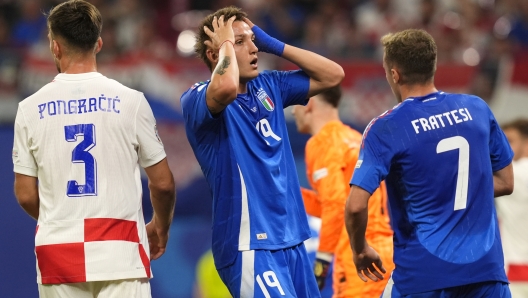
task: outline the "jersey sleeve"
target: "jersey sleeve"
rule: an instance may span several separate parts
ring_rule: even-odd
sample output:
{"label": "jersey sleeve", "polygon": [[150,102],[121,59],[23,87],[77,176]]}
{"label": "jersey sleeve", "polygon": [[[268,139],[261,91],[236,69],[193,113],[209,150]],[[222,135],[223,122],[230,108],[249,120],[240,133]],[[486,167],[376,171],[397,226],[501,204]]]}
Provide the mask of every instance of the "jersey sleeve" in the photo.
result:
{"label": "jersey sleeve", "polygon": [[374,120],[367,127],[363,135],[363,140],[358,158],[350,184],[358,186],[365,190],[371,194],[379,187],[381,181],[385,179],[389,172],[392,159],[395,154],[393,151],[393,146],[388,142],[389,138],[385,136],[384,126],[384,122]]}
{"label": "jersey sleeve", "polygon": [[30,150],[29,145],[29,135],[28,130],[22,110],[19,105],[16,117],[14,127],[14,143],[12,153],[12,157],[14,168],[14,172],[17,173],[29,176],[36,177],[38,176],[38,168],[35,160]]}
{"label": "jersey sleeve", "polygon": [[182,112],[186,125],[190,130],[195,132],[201,128],[209,126],[217,122],[218,117],[213,117],[207,106],[206,99],[206,93],[208,86],[208,82],[204,83],[198,83],[196,84],[181,96],[181,102]]}
{"label": "jersey sleeve", "polygon": [[155,119],[151,108],[143,94],[141,94],[140,104],[139,104],[136,121],[136,131],[138,143],[138,157],[140,166],[147,167],[154,165],[164,159],[166,156],[162,142],[158,134]]}
{"label": "jersey sleeve", "polygon": [[513,158],[513,152],[506,137],[504,133],[497,122],[491,111],[489,111],[490,115],[490,140],[489,145],[491,162],[493,172],[499,171],[511,163]]}
{"label": "jersey sleeve", "polygon": [[320,218],[321,216],[321,204],[318,197],[316,192],[312,190],[301,187],[301,192],[307,214]]}
{"label": "jersey sleeve", "polygon": [[283,103],[283,107],[285,108],[291,105],[298,105],[296,104],[304,105],[308,102],[308,94],[310,79],[308,75],[304,71],[300,70],[296,70],[294,71],[273,71],[272,73],[277,79]]}
{"label": "jersey sleeve", "polygon": [[[319,156],[316,160],[313,166],[313,180],[314,188],[317,192],[321,207],[321,227],[319,236],[320,240],[318,251],[325,252],[333,254],[336,248],[344,226],[344,214],[345,204],[349,189],[348,182],[350,178],[344,175],[345,167],[343,163],[344,156],[340,153],[340,149],[333,146],[324,150],[320,149],[315,152],[323,152],[323,156]],[[316,145],[321,146],[328,146],[326,142]]]}

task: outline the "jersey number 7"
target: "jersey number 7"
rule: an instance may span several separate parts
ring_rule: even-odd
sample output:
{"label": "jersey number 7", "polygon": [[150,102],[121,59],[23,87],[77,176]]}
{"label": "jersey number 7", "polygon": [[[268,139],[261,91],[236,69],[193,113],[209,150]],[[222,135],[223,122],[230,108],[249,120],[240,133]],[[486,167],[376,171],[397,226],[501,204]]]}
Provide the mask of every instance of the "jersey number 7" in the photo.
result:
{"label": "jersey number 7", "polygon": [[76,142],[78,136],[83,136],[83,140],[72,150],[72,163],[84,163],[85,181],[84,185],[79,184],[76,180],[69,180],[67,184],[67,196],[71,197],[90,196],[97,196],[97,164],[95,159],[88,151],[92,149],[96,145],[95,138],[95,126],[92,124],[79,124],[73,125],[65,126],[65,139],[69,142]]}
{"label": "jersey number 7", "polygon": [[437,154],[457,149],[459,150],[458,171],[457,181],[455,195],[454,208],[455,212],[457,210],[465,209],[467,205],[468,182],[469,178],[469,160],[470,154],[468,141],[464,138],[460,136],[456,136],[444,139],[443,139],[438,143],[436,148]]}

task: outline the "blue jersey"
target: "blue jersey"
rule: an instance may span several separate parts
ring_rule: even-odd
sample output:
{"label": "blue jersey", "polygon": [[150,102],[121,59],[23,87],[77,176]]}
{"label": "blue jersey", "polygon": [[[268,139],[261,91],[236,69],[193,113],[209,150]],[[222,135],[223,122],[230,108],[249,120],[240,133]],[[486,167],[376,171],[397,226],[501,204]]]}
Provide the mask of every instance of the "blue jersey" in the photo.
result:
{"label": "blue jersey", "polygon": [[297,104],[306,104],[310,78],[302,71],[283,72],[273,71],[260,73],[258,77],[247,83],[247,94],[241,94],[217,116],[212,116],[206,104],[206,92],[209,82],[196,84],[182,95],[181,101],[187,136],[207,181],[211,188],[213,197],[213,238],[212,249],[217,270],[233,263],[239,251],[259,249],[274,250],[290,247],[298,244],[310,237],[310,233],[287,131],[283,108]]}
{"label": "blue jersey", "polygon": [[511,163],[513,154],[507,140],[486,103],[476,96],[436,92],[420,98],[410,98],[373,120],[365,130],[359,158],[351,183],[360,187],[371,193],[376,189],[382,180],[386,180],[392,226],[394,230],[394,261],[396,268],[393,273],[394,284],[403,295],[485,281],[507,281],[504,270],[503,256],[494,203],[493,172],[500,170]]}

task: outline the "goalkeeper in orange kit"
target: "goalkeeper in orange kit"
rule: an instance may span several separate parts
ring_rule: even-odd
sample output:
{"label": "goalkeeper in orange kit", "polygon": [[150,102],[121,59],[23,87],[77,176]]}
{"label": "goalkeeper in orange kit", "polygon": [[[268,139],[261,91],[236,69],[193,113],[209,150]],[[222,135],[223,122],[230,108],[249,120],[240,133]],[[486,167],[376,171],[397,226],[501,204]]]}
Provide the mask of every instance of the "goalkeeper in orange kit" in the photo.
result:
{"label": "goalkeeper in orange kit", "polygon": [[362,135],[341,122],[338,115],[338,106],[341,96],[341,90],[338,86],[310,99],[306,106],[294,106],[292,113],[294,115],[298,131],[302,133],[308,133],[312,135],[306,146],[305,156],[308,180],[313,190],[301,189],[307,213],[313,216],[320,217],[322,222],[319,238],[320,242],[316,256],[314,271],[320,289],[324,288],[324,283],[330,264],[334,259],[333,287],[334,297],[356,297],[360,298],[373,297],[380,297],[394,267],[393,252],[392,231],[390,227],[386,202],[387,197],[384,183],[373,193],[369,201],[368,220],[369,224],[366,233],[367,240],[375,250],[379,253],[386,270],[383,280],[378,282],[364,282],[359,278],[354,264],[348,236],[344,225],[344,210],[347,197],[350,189],[349,182],[352,176],[358,158]]}

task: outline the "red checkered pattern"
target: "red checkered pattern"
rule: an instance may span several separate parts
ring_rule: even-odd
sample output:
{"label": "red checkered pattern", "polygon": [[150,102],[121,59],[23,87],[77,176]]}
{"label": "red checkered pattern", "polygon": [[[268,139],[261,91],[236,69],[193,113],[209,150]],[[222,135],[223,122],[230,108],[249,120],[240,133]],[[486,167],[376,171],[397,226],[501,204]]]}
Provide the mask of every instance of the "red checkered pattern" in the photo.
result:
{"label": "red checkered pattern", "polygon": [[[40,273],[42,284],[75,283],[88,281],[86,272],[87,262],[91,261],[87,258],[85,247],[87,243],[99,242],[103,251],[106,249],[115,249],[112,244],[116,241],[123,241],[137,243],[138,250],[137,252],[145,271],[145,277],[151,278],[150,261],[145,249],[140,241],[136,222],[127,220],[107,218],[91,218],[84,220],[84,242],[42,245],[36,246],[36,253],[38,266]],[[97,255],[98,260],[105,259],[105,255]],[[113,260],[107,260],[110,264]]]}

